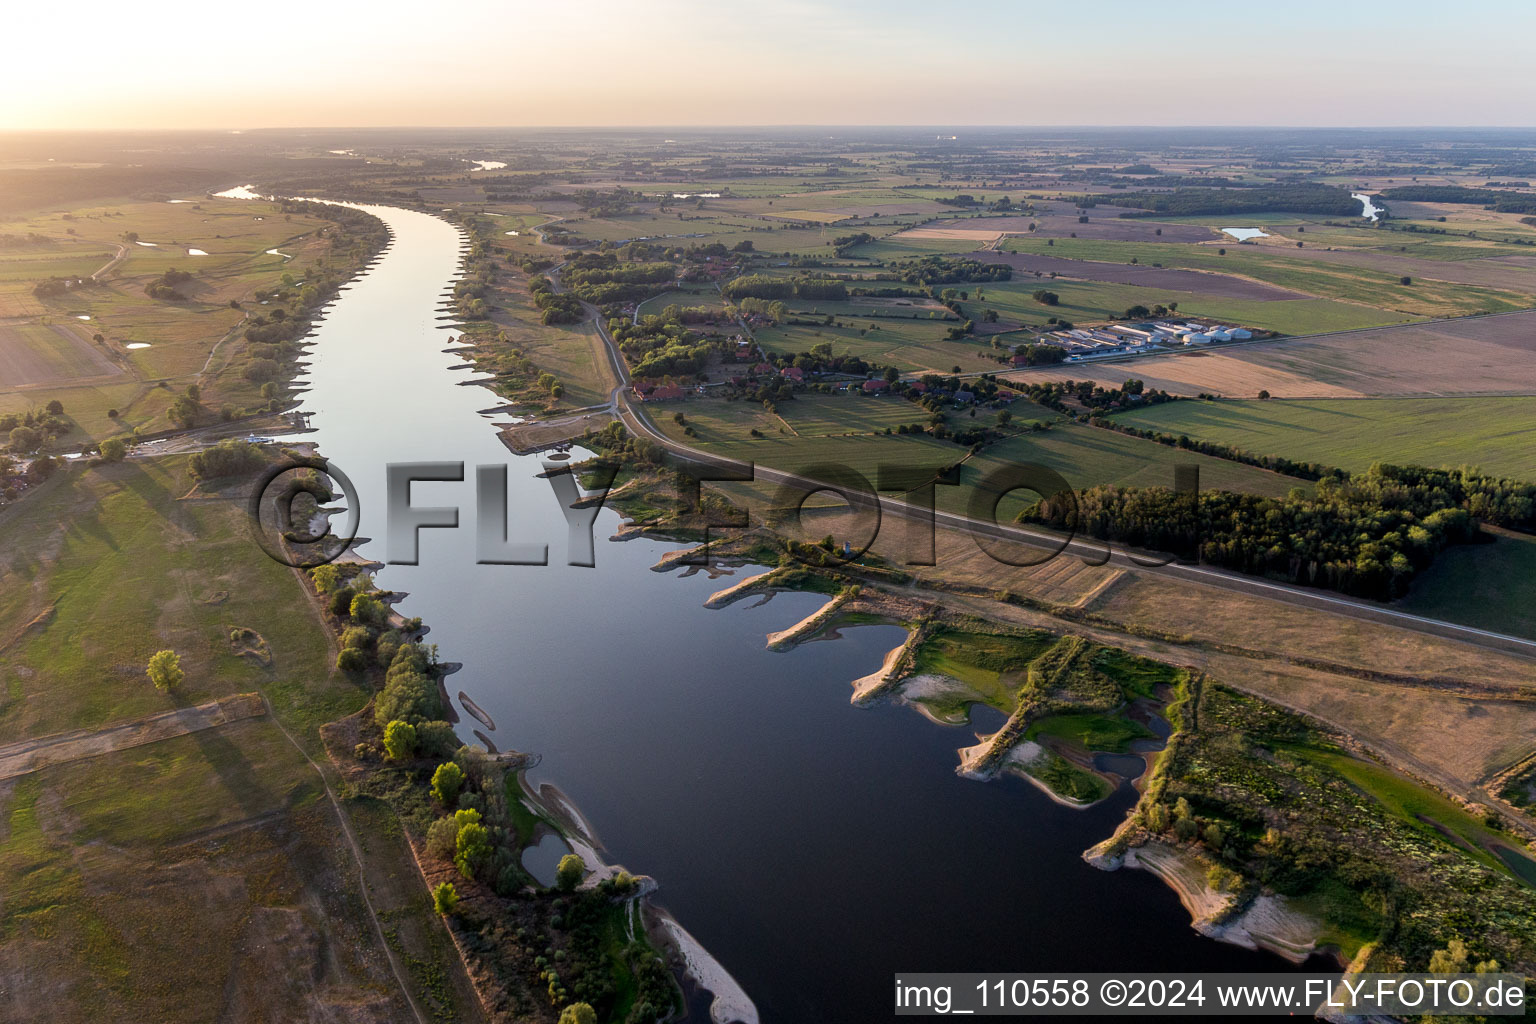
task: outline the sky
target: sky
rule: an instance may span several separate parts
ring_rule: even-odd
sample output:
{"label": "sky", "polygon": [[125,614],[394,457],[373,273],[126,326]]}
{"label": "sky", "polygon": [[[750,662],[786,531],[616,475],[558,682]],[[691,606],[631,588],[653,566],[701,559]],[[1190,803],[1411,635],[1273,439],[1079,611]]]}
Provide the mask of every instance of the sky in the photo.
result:
{"label": "sky", "polygon": [[209,129],[333,126],[962,125],[1536,125],[1536,77],[1528,66],[1536,5],[1525,0],[1473,0],[1454,5],[1413,0],[1288,0],[1280,4],[1201,0],[1060,2],[977,0],[961,4],[899,0],[771,0],[761,3],[684,0],[456,0],[439,4],[320,0],[300,5],[21,0],[0,17],[9,44],[0,67],[0,129]]}

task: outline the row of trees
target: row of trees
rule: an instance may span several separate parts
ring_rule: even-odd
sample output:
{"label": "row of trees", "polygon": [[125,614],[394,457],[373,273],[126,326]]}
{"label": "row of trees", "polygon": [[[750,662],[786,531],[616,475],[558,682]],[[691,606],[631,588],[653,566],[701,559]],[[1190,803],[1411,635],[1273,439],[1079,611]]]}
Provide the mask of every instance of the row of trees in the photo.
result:
{"label": "row of trees", "polygon": [[[1182,493],[1163,488],[1095,487],[1079,494],[1067,490],[1045,498],[1021,513],[1020,519],[1143,548],[1171,552],[1242,572],[1383,600],[1402,596],[1415,574],[1427,567],[1445,546],[1473,541],[1479,532],[1472,507],[1490,508],[1500,500],[1457,473],[1458,485],[1447,475],[1380,465],[1350,479],[1323,478],[1312,495],[1297,487],[1285,499],[1227,492]],[[1520,499],[1507,496],[1505,506]]]}

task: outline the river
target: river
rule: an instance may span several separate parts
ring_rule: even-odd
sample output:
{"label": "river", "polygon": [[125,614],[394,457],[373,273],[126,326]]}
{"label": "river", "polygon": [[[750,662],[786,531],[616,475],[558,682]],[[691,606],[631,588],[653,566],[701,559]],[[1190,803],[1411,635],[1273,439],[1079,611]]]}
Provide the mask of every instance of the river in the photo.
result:
{"label": "river", "polygon": [[[1129,788],[1088,812],[1061,807],[1018,779],[979,784],[957,777],[955,749],[972,742],[970,731],[937,725],[902,706],[849,707],[850,681],[873,670],[905,634],[893,626],[861,626],[782,654],[765,650],[764,635],[799,620],[826,599],[799,593],[708,612],[701,603],[725,582],[648,571],[669,545],[646,539],[607,544],[620,520],[605,510],[597,522],[596,568],[568,567],[565,522],[537,458],[510,455],[481,411],[498,403],[489,390],[460,384],[443,305],[465,246],[459,231],[435,216],[366,206],[390,226],[394,240],[380,260],[340,294],[317,329],[302,397],[321,448],[358,486],[365,554],[383,560],[385,464],[406,461],[464,461],[467,482],[417,484],[415,505],[457,505],[461,528],[422,530],[420,565],[391,565],[378,574],[381,586],[409,593],[400,610],[425,619],[444,659],[465,664],[447,683],[450,694],[463,690],[495,720],[497,745],[544,755],[533,781],[555,781],[583,812],[614,859],[661,882],[658,898],[741,982],[767,1022],[865,1021],[890,1013],[892,975],[899,970],[1277,970],[1283,961],[1198,937],[1173,892],[1143,871],[1100,872],[1081,861],[1080,851],[1110,834],[1134,799]],[[476,566],[474,466],[509,464],[510,539],[549,545],[549,566]],[[461,711],[463,735],[478,724]]]}
{"label": "river", "polygon": [[1352,193],[1352,198],[1360,201],[1363,207],[1361,216],[1374,222],[1385,209],[1377,206],[1373,203],[1373,197],[1364,193]]}

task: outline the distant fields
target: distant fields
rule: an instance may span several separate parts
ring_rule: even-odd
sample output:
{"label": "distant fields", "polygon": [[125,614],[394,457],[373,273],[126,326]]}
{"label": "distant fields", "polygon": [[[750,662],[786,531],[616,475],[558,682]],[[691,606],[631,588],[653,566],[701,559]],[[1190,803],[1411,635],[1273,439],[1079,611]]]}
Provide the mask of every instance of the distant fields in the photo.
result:
{"label": "distant fields", "polygon": [[1429,266],[1407,286],[1400,283],[1399,276],[1384,271],[1313,260],[1299,253],[1281,256],[1277,247],[1254,245],[1202,245],[1176,246],[1059,238],[1049,247],[1045,240],[1013,237],[1002,243],[1006,250],[1128,265],[1135,258],[1139,264],[1210,271],[1238,275],[1323,298],[1368,304],[1385,310],[1419,316],[1451,316],[1522,309],[1536,305],[1536,279],[1530,287],[1519,291],[1435,280]]}
{"label": "distant fields", "polygon": [[[1412,318],[1356,303],[1317,298],[1266,300],[1233,298],[1210,294],[1122,284],[1036,276],[1016,270],[1012,281],[986,285],[986,298],[973,304],[978,309],[995,308],[1003,319],[1042,327],[1051,316],[1075,323],[1123,319],[1125,310],[1135,305],[1154,306],[1176,302],[1179,313],[1257,329],[1293,334],[1308,334],[1400,323]],[[1034,290],[1050,290],[1059,296],[1058,306],[1044,306],[1032,298]]]}
{"label": "distant fields", "polygon": [[[244,338],[231,337],[248,313],[261,311],[252,300],[255,290],[278,287],[285,275],[302,282],[307,270],[329,257],[330,242],[320,235],[327,222],[283,212],[272,202],[206,199],[185,203],[126,200],[0,221],[0,233],[13,239],[0,247],[0,318],[13,319],[14,326],[0,327],[0,413],[21,412],[55,398],[63,402],[85,437],[68,437],[61,443],[73,446],[131,429],[156,430],[168,425],[163,413],[186,384],[200,383],[204,405],[214,411],[227,404],[236,410],[262,401],[257,387],[239,373]],[[145,285],[170,268],[192,272],[196,279],[180,288],[186,301],[158,301],[145,295]],[[97,280],[55,298],[40,299],[33,294],[34,283],[54,274],[90,278],[117,257],[123,255]],[[135,232],[144,246],[123,237]],[[195,248],[208,255],[188,255]]]}
{"label": "distant fields", "polygon": [[1492,473],[1536,481],[1536,448],[1531,445],[1530,428],[1536,421],[1536,397],[1459,399],[1417,398],[1187,402],[1171,403],[1117,415],[1117,420],[1140,427],[1228,444],[1252,452],[1323,463],[1360,471],[1379,461],[1435,467],[1472,464]]}

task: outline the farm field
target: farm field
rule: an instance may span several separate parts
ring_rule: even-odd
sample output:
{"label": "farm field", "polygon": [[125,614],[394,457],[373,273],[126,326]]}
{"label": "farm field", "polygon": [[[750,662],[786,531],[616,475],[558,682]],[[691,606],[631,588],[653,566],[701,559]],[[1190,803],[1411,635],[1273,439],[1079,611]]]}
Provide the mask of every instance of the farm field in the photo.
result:
{"label": "farm field", "polygon": [[1487,397],[1471,399],[1397,398],[1302,400],[1184,401],[1117,414],[1117,421],[1145,428],[1228,444],[1255,454],[1276,455],[1359,471],[1378,461],[1434,467],[1475,465],[1487,472],[1536,481],[1536,454],[1529,442],[1529,425],[1536,420],[1536,397]]}
{"label": "farm field", "polygon": [[16,326],[0,326],[0,388],[22,388],[88,379],[121,375],[125,369],[102,347],[96,346],[77,329],[65,324],[24,324]]}
{"label": "farm field", "polygon": [[1035,369],[1007,375],[1014,380],[1069,379],[1119,383],[1132,376],[1171,393],[1192,396],[1205,392],[1247,399],[1266,389],[1277,398],[1341,398],[1379,396],[1427,396],[1536,394],[1536,313],[1517,313],[1500,316],[1414,324],[1161,355],[1104,363]]}
{"label": "farm field", "polygon": [[[1461,284],[1434,278],[1435,264],[1425,264],[1406,286],[1393,274],[1369,267],[1321,263],[1298,253],[1279,256],[1272,247],[1234,244],[1220,247],[1202,245],[1177,247],[1072,239],[1058,240],[1049,248],[1044,240],[1014,237],[1002,243],[1004,249],[1037,258],[1042,256],[1121,265],[1121,271],[1091,266],[1081,268],[1081,274],[1121,275],[1159,269],[1143,266],[1159,262],[1163,268],[1216,272],[1250,279],[1254,287],[1273,287],[1320,297],[1367,304],[1411,316],[1441,317],[1524,309],[1536,305],[1536,282],[1519,290]],[[1139,261],[1136,267],[1129,266],[1133,258]]]}
{"label": "farm field", "polygon": [[[1075,324],[1124,319],[1124,311],[1135,305],[1177,304],[1179,314],[1209,318],[1220,322],[1289,334],[1303,334],[1363,328],[1405,322],[1412,318],[1356,303],[1305,297],[1278,300],[1230,297],[1211,292],[1193,292],[1116,283],[1041,277],[1016,272],[1012,281],[986,285],[986,297],[978,306],[997,308],[1003,320],[1042,326],[1053,316]],[[1057,306],[1046,306],[1034,300],[1031,293],[1041,289],[1055,292],[1059,298]],[[1224,281],[1219,275],[1199,274],[1199,285]]]}

